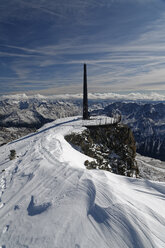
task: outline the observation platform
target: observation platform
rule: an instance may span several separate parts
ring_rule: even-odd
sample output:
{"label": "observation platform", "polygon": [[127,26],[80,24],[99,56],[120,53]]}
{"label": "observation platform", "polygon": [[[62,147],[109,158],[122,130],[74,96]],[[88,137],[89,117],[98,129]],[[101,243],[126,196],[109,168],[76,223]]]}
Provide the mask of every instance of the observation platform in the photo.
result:
{"label": "observation platform", "polygon": [[120,122],[121,118],[120,116],[115,117],[101,116],[91,116],[90,119],[84,120],[82,120],[82,126],[89,127],[103,126],[107,126],[116,124]]}

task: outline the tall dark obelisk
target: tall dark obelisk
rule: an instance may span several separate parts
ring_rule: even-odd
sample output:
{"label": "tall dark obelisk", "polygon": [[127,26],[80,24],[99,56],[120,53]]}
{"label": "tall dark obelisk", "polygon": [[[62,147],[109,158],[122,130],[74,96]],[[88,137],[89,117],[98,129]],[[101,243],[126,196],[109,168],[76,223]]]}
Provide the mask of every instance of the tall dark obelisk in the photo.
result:
{"label": "tall dark obelisk", "polygon": [[87,87],[87,73],[86,64],[84,64],[84,70],[83,85],[83,118],[84,120],[89,118],[88,111],[88,102]]}

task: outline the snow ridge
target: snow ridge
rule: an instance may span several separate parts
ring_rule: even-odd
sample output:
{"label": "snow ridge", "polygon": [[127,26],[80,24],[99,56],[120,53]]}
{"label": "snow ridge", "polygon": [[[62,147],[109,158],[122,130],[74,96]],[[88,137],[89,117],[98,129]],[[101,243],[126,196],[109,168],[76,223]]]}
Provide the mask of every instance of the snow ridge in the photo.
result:
{"label": "snow ridge", "polygon": [[[82,121],[80,117],[70,117],[47,124],[36,132],[13,142],[0,148],[0,202],[1,206],[0,211],[0,246],[8,248],[21,247],[63,248],[67,247],[82,248],[136,247],[138,248],[165,247],[165,183],[155,182],[124,177],[113,174],[105,171],[93,170],[86,170],[84,166],[84,161],[90,158],[73,149],[65,140],[64,136],[72,132],[80,132],[86,128],[82,126]],[[9,160],[8,156],[11,149],[15,149],[18,157],[14,160]]]}

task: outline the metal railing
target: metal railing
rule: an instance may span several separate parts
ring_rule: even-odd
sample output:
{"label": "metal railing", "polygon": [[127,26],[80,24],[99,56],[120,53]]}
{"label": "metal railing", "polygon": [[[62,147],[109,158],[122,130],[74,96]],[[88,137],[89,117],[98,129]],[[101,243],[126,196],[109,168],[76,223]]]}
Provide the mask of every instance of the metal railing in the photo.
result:
{"label": "metal railing", "polygon": [[112,117],[104,116],[91,116],[89,120],[82,120],[82,126],[103,126],[116,124],[120,122],[121,120],[121,116],[119,115],[117,115]]}

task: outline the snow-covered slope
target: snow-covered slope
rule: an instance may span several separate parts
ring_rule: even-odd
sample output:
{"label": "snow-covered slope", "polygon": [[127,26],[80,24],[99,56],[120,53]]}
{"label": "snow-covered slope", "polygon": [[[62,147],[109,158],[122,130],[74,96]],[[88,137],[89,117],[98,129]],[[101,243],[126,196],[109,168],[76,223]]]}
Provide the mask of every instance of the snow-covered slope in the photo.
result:
{"label": "snow-covered slope", "polygon": [[[97,248],[102,248],[137,247],[135,248],[165,247],[165,183],[155,182],[124,177],[113,174],[109,172],[96,170],[86,170],[83,164],[86,159],[90,159],[72,148],[64,139],[64,135],[73,131],[78,133],[85,128],[82,125],[82,120],[78,117],[73,117],[59,120],[44,126],[38,132],[25,137],[11,143],[0,148],[0,246],[4,248],[20,248],[24,247],[33,248]],[[8,157],[11,149],[16,149],[17,158],[10,161]]]}
{"label": "snow-covered slope", "polygon": [[142,156],[139,154],[137,154],[136,159],[137,164],[139,169],[139,177],[155,181],[161,181],[165,182],[165,162],[160,160],[155,159],[148,157]]}

